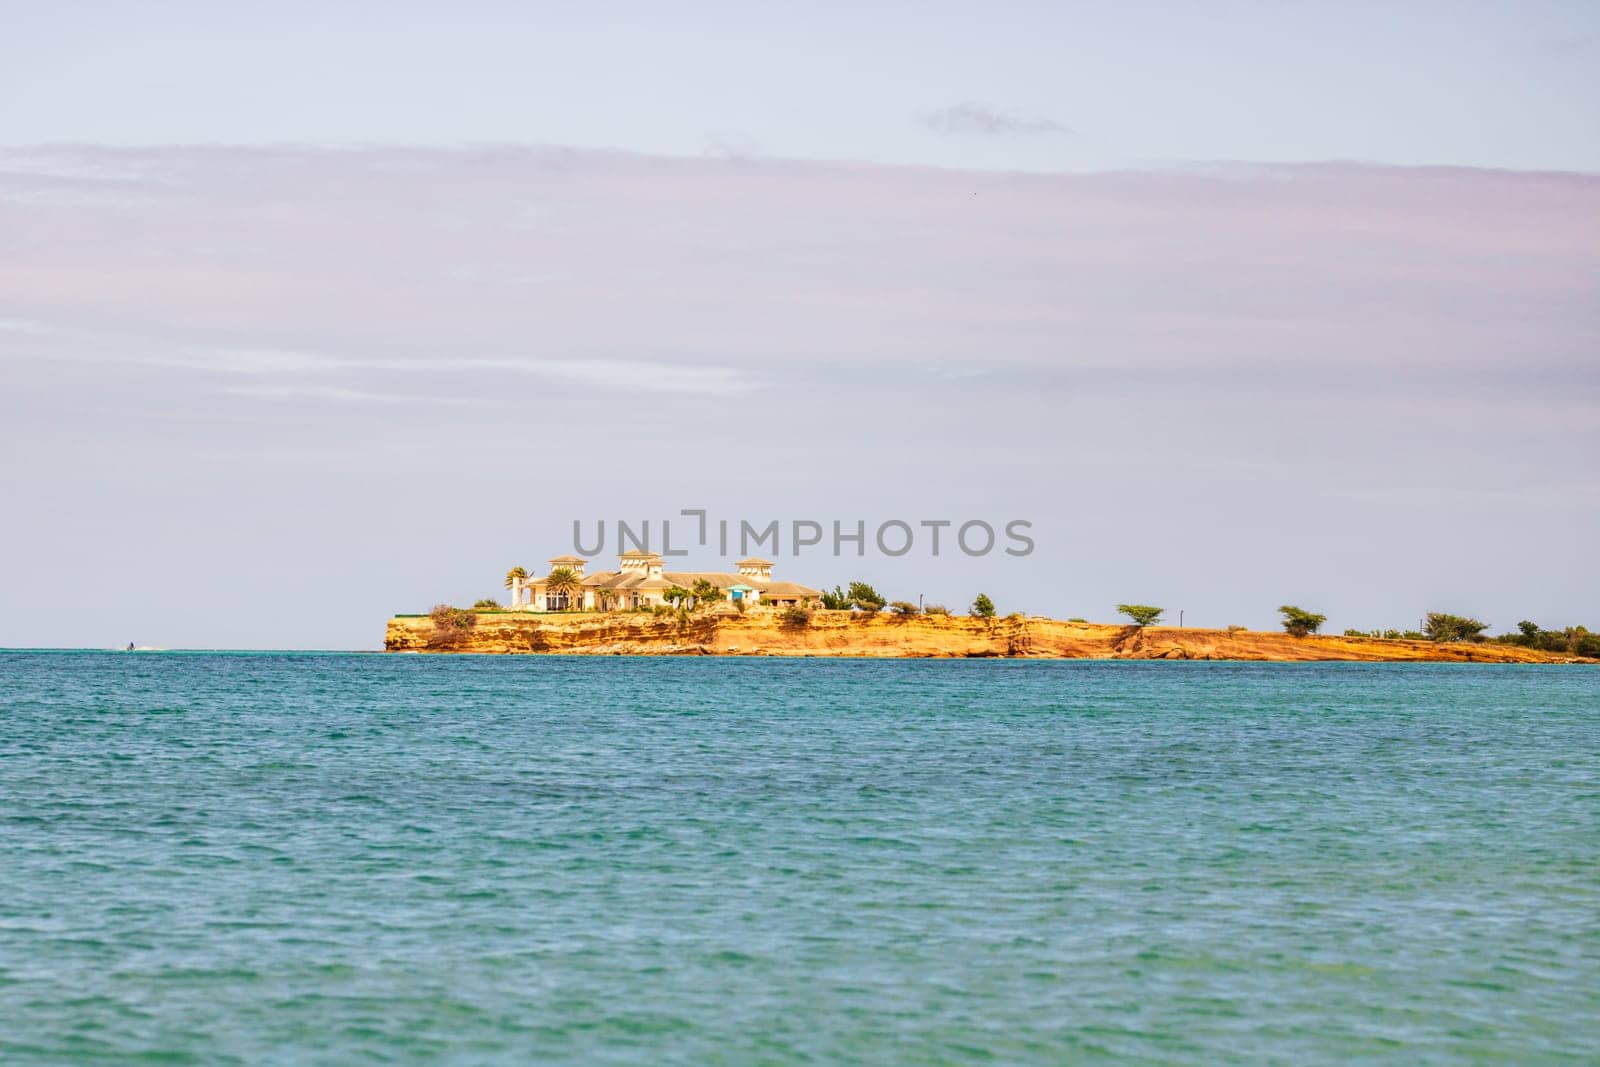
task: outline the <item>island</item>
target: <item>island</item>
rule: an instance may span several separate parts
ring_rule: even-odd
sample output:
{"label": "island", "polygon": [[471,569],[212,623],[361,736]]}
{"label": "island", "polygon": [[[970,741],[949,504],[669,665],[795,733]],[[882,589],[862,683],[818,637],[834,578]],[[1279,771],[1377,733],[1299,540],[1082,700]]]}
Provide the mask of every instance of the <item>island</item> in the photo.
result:
{"label": "island", "polygon": [[997,613],[981,594],[969,614],[956,615],[939,606],[887,601],[861,582],[832,593],[773,578],[771,561],[744,558],[729,572],[669,572],[659,555],[637,550],[621,554],[617,568],[586,575],[587,560],[574,556],[556,556],[547,575],[536,577],[516,566],[506,576],[510,607],[485,599],[469,609],[440,605],[428,613],[395,615],[388,622],[384,650],[397,653],[782,656],[798,657],[1426,662],[1523,663],[1596,663],[1594,636],[1578,627],[1581,641],[1541,643],[1536,628],[1528,641],[1482,638],[1455,616],[1439,616],[1457,627],[1445,640],[1416,633],[1318,634],[1323,617],[1285,606],[1286,631],[1158,626],[1160,609],[1133,604],[1120,607],[1136,620],[1127,625]]}

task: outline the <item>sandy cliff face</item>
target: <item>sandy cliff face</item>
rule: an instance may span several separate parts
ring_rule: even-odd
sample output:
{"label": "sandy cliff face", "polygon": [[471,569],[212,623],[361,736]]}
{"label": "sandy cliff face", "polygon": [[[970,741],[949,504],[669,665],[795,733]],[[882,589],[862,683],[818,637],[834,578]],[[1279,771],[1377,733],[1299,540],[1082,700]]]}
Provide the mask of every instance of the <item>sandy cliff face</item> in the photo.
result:
{"label": "sandy cliff face", "polygon": [[438,633],[428,617],[394,617],[388,624],[385,648],[393,652],[542,653],[605,655],[729,655],[903,657],[993,657],[1317,661],[1560,662],[1571,658],[1502,645],[1439,645],[1431,642],[1319,636],[1295,638],[1283,633],[1104,625],[1039,618],[974,619],[963,617],[921,616],[903,619],[887,614],[871,617],[820,610],[806,626],[786,625],[777,614],[695,615],[682,622],[675,617],[640,614],[479,615],[473,628],[454,635]]}

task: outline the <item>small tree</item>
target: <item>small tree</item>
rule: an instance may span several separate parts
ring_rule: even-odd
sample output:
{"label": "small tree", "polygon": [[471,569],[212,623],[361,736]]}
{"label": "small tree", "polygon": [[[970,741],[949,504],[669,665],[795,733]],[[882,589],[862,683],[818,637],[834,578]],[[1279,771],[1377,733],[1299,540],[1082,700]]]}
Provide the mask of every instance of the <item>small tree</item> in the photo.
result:
{"label": "small tree", "polygon": [[975,598],[971,606],[969,614],[976,618],[993,619],[996,614],[996,609],[992,600],[985,593],[980,593]]}
{"label": "small tree", "polygon": [[702,578],[696,580],[690,590],[697,604],[710,604],[724,599],[725,595],[723,591],[707,579]]}
{"label": "small tree", "polygon": [[471,610],[459,608],[446,604],[438,604],[430,611],[429,616],[433,628],[428,640],[428,645],[433,648],[447,650],[457,647],[475,625],[477,620],[476,614]]}
{"label": "small tree", "polygon": [[925,615],[934,616],[950,616],[949,608],[941,604],[927,604],[922,610]]}
{"label": "small tree", "polygon": [[677,585],[673,585],[662,591],[663,600],[674,607],[681,607],[693,599],[692,591]]}
{"label": "small tree", "polygon": [[808,626],[811,621],[812,615],[810,610],[799,604],[794,604],[785,608],[779,615],[781,625],[786,628],[800,629]]}
{"label": "small tree", "polygon": [[919,614],[920,610],[917,605],[908,601],[894,601],[889,604],[889,609],[898,616],[903,617],[911,617]]}
{"label": "small tree", "polygon": [[1423,620],[1423,633],[1428,639],[1438,642],[1458,642],[1479,640],[1482,632],[1489,625],[1475,619],[1443,613],[1429,612]]}
{"label": "small tree", "polygon": [[1303,637],[1317,632],[1326,620],[1326,616],[1306,611],[1296,606],[1283,605],[1278,610],[1283,617],[1284,630],[1292,636]]}
{"label": "small tree", "polygon": [[461,631],[472,628],[476,621],[472,612],[466,609],[457,608],[447,604],[440,604],[432,608],[429,615],[431,621],[436,629]]}
{"label": "small tree", "polygon": [[500,608],[499,603],[492,598],[481,598],[474,603],[473,607],[476,609],[485,609],[496,610]]}
{"label": "small tree", "polygon": [[870,614],[877,612],[886,606],[887,600],[870,585],[859,581],[853,581],[850,585],[848,591],[848,598],[851,605]]}
{"label": "small tree", "polygon": [[1136,626],[1143,627],[1151,625],[1158,621],[1165,610],[1160,607],[1136,604],[1119,604],[1116,609],[1119,613],[1127,615],[1133,621]]}
{"label": "small tree", "polygon": [[825,591],[820,595],[823,608],[830,610],[848,610],[851,606],[850,597],[842,588],[836,585],[835,589],[831,592]]}

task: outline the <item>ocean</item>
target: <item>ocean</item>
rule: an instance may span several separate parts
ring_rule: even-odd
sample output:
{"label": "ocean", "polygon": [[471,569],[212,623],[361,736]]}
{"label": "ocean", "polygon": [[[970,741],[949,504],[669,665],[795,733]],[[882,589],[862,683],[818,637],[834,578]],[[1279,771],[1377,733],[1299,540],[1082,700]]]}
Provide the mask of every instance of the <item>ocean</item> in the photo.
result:
{"label": "ocean", "polygon": [[4,1063],[1224,1063],[1600,1062],[1600,670],[1543,666],[380,656],[371,654],[0,652],[0,1060]]}

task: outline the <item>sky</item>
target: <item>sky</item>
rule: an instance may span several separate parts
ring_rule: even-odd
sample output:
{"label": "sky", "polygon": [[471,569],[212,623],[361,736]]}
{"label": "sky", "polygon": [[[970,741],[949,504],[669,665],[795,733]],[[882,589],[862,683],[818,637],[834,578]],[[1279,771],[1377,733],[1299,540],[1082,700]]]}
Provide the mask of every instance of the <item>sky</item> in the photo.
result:
{"label": "sky", "polygon": [[[1592,5],[1207,5],[826,6],[796,17],[739,6],[354,5],[223,12],[210,5],[0,5],[0,472],[1,646],[379,647],[388,614],[501,594],[504,570],[571,551],[573,521],[691,526],[682,509],[786,529],[775,576],[823,586],[865,577],[890,596],[964,607],[981,590],[1006,610],[1110,620],[1119,601],[1158,603],[1191,625],[1272,627],[1282,602],[1328,613],[1330,629],[1410,626],[1428,609],[1472,614],[1505,631],[1521,620],[1600,626],[1592,542],[1600,525],[1600,122],[1600,15]],[[1030,556],[877,552],[870,531],[889,520],[1029,522]],[[867,525],[865,556],[791,552],[791,521]],[[684,565],[719,570],[731,560],[697,545]]]}

